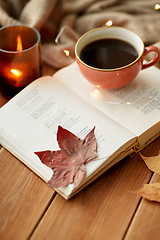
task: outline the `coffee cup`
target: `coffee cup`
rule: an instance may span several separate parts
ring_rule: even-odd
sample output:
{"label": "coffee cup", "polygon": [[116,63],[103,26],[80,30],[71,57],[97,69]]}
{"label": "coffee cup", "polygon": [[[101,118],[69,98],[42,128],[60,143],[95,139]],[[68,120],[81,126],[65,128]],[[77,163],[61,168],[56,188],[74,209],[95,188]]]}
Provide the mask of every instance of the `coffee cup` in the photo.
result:
{"label": "coffee cup", "polygon": [[[156,64],[160,59],[160,50],[156,47],[151,45],[146,47],[145,46],[142,40],[138,35],[131,31],[127,29],[120,27],[115,27],[103,27],[94,29],[86,33],[79,38],[75,46],[75,53],[76,61],[78,65],[81,72],[88,81],[95,86],[108,89],[113,89],[122,87],[134,80],[140,71]],[[156,56],[152,60],[148,62],[144,62],[144,57],[151,52],[155,52]]]}

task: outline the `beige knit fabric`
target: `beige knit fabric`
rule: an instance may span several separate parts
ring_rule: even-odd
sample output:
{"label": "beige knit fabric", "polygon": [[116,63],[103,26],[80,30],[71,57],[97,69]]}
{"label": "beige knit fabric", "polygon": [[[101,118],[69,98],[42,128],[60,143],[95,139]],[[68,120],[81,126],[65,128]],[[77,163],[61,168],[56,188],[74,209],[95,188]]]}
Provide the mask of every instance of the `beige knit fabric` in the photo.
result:
{"label": "beige knit fabric", "polygon": [[102,26],[109,20],[111,20],[114,26],[121,26],[132,30],[140,36],[146,45],[154,44],[160,47],[160,9],[157,0],[0,0],[0,25],[5,26],[13,24],[18,24],[22,23],[34,27],[40,31],[42,38],[42,60],[56,68],[61,68],[70,63],[71,59],[66,56],[62,50],[66,49],[70,50],[72,56],[74,56],[74,46],[77,39],[74,36],[71,31],[66,28],[60,39],[60,43],[57,45],[54,41],[57,34],[63,26],[67,25],[79,36],[91,29]]}

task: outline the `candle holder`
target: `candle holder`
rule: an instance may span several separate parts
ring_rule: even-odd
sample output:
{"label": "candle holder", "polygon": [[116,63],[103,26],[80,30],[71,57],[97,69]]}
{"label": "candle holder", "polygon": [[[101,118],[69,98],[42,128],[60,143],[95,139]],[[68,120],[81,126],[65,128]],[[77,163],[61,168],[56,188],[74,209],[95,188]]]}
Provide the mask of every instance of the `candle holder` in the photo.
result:
{"label": "candle holder", "polygon": [[9,26],[0,28],[0,75],[1,91],[3,95],[10,98],[15,95],[25,87],[34,80],[41,76],[40,48],[40,40],[41,38],[39,32],[35,29],[27,26],[21,25],[13,25]]}

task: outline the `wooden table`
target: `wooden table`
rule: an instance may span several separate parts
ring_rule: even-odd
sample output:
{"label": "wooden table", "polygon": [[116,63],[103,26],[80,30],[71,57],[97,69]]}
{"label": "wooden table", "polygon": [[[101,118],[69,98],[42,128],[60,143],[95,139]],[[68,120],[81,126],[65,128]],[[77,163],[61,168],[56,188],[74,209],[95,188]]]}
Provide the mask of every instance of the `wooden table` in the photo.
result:
{"label": "wooden table", "polygon": [[[145,165],[139,154],[134,155],[132,158],[127,157],[110,169],[91,184],[71,199],[67,201],[64,199],[52,189],[48,187],[44,181],[42,180],[22,163],[1,146],[0,149],[0,240],[21,240],[25,239],[38,240],[50,240],[54,239],[59,240],[152,240],[160,240],[160,203],[147,201],[138,196],[135,191],[143,187],[144,184],[151,182],[159,182],[160,178],[157,174],[153,174]],[[160,137],[140,152],[144,155],[149,156],[159,155],[160,147]],[[52,75],[55,70],[47,66],[43,66],[43,75]],[[2,106],[7,100],[0,95],[0,105]]]}

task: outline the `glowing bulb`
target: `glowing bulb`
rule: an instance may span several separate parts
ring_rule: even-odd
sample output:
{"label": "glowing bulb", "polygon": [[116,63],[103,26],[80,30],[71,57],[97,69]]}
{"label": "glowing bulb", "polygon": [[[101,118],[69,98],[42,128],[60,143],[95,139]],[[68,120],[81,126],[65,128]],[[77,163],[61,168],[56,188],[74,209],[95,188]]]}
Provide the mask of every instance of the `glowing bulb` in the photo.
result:
{"label": "glowing bulb", "polygon": [[160,4],[155,4],[154,8],[155,10],[159,10],[160,8]]}
{"label": "glowing bulb", "polygon": [[70,53],[68,50],[64,50],[64,54],[65,53],[67,57],[68,55],[69,57]]}
{"label": "glowing bulb", "polygon": [[[92,93],[92,95],[95,99],[96,98],[102,97],[103,99],[103,97],[100,91],[99,91],[96,87]],[[100,89],[100,86],[96,86],[99,87]]]}
{"label": "glowing bulb", "polygon": [[96,89],[95,88],[95,93],[99,93],[100,92]]}
{"label": "glowing bulb", "polygon": [[113,22],[110,20],[109,19],[106,23],[106,26],[112,26]]}
{"label": "glowing bulb", "polygon": [[18,70],[14,69],[9,70],[16,76],[19,77],[22,75],[22,72]]}

